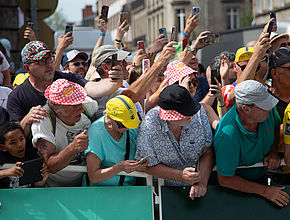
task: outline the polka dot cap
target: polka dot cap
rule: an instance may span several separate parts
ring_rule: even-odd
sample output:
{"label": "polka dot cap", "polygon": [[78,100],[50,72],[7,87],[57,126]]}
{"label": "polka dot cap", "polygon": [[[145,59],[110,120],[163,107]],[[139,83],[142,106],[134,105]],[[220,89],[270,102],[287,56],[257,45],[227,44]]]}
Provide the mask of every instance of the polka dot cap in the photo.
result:
{"label": "polka dot cap", "polygon": [[167,84],[170,85],[174,84],[175,82],[179,81],[180,78],[195,73],[197,73],[197,71],[196,71],[191,68],[187,66],[183,63],[177,60],[171,63],[167,66],[166,74],[167,80],[168,78]]}
{"label": "polka dot cap", "polygon": [[83,87],[76,83],[70,82],[68,80],[64,79],[58,79],[51,85],[46,89],[45,93],[45,97],[50,101],[55,104],[66,105],[75,105],[83,103],[87,95],[87,93]]}

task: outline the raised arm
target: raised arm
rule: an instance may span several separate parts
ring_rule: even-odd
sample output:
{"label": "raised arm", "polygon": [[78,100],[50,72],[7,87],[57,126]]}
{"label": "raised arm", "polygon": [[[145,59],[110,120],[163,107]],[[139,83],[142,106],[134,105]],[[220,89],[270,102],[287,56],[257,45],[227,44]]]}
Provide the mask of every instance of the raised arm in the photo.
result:
{"label": "raised arm", "polygon": [[133,102],[137,102],[146,95],[147,91],[149,90],[151,86],[153,81],[157,79],[158,74],[162,71],[160,70],[169,63],[169,60],[174,58],[177,49],[172,46],[178,44],[175,42],[169,42],[163,49],[160,56],[159,56],[157,61],[153,64],[149,70],[133,83],[131,84],[129,88],[124,90],[122,94],[127,96],[131,98]]}
{"label": "raised arm", "polygon": [[58,45],[56,49],[55,60],[55,70],[59,71],[60,69],[61,62],[64,50],[70,45],[73,43],[73,36],[68,36],[72,33],[70,32],[69,32],[64,35],[60,35],[58,38]]}
{"label": "raised arm", "polygon": [[122,44],[123,38],[126,32],[128,32],[129,28],[129,24],[127,19],[125,19],[122,23],[121,18],[121,13],[119,17],[118,24],[117,33],[115,38],[114,45],[115,47],[120,49],[122,48]]}

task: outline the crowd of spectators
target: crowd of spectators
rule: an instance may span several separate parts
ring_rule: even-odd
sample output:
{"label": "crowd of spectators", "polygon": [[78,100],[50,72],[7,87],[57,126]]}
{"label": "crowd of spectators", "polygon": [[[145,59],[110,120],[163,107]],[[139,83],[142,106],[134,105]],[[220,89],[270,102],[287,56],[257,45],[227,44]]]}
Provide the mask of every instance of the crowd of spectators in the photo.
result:
{"label": "crowd of spectators", "polygon": [[[199,24],[199,17],[190,15],[187,19],[181,42],[170,41],[162,34],[157,36],[153,46],[146,51],[139,49],[131,64],[127,62],[128,52],[123,49],[122,40],[129,28],[128,21],[119,19],[115,41],[110,45],[103,45],[107,29],[107,23],[100,16],[97,20],[100,36],[90,55],[75,49],[63,54],[67,47],[73,44],[73,37],[70,32],[59,37],[56,52],[48,48],[45,43],[37,40],[32,29],[26,27],[25,36],[29,41],[21,51],[22,66],[12,83],[10,73],[13,65],[9,64],[11,47],[8,39],[0,39],[0,123],[0,164],[13,163],[11,168],[0,170],[0,188],[34,187],[109,186],[136,185],[135,177],[116,175],[122,171],[129,173],[136,171],[145,172],[159,178],[165,179],[165,184],[171,186],[190,186],[189,198],[194,199],[205,195],[212,176],[216,175],[216,184],[239,191],[260,195],[282,207],[288,204],[289,196],[282,187],[270,185],[266,177],[269,171],[279,168],[284,157],[286,165],[281,172],[287,177],[287,166],[290,167],[290,42],[288,34],[269,36],[267,29],[271,20],[267,23],[259,37],[236,51],[222,51],[206,69],[200,64],[196,55],[199,50],[212,44],[205,41],[210,31],[201,32],[192,45],[184,44]],[[37,158],[43,158],[43,165],[40,171],[43,177],[41,181],[26,185],[20,187],[19,182],[24,173],[23,163]],[[62,171],[69,165],[87,166],[87,173]],[[240,170],[238,166],[249,166],[262,161],[265,167]],[[144,59],[149,59],[151,67],[146,69],[141,66]],[[290,178],[285,178],[283,184],[289,184]],[[215,174],[211,171],[216,164],[217,170]]]}

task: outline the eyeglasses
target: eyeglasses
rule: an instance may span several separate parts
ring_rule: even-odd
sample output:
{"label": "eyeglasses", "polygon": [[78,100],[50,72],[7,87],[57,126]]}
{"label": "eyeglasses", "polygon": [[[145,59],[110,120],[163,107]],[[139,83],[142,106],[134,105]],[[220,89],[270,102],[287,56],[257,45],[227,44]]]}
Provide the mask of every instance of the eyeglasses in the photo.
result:
{"label": "eyeglasses", "polygon": [[45,58],[43,58],[40,60],[32,61],[27,64],[36,63],[41,66],[47,65],[49,63],[53,63],[55,60],[55,56],[53,55],[50,56]]}
{"label": "eyeglasses", "polygon": [[199,83],[199,80],[195,78],[194,78],[190,80],[190,83],[195,87],[197,87]]}
{"label": "eyeglasses", "polygon": [[289,72],[290,70],[290,66],[286,67],[283,67],[279,66],[281,67],[276,67],[279,68],[288,69]]}
{"label": "eyeglasses", "polygon": [[84,66],[88,65],[87,64],[87,62],[73,62],[73,65],[78,67],[79,66],[82,64]]}
{"label": "eyeglasses", "polygon": [[126,128],[121,122],[114,120],[116,123],[119,129],[123,129]]}

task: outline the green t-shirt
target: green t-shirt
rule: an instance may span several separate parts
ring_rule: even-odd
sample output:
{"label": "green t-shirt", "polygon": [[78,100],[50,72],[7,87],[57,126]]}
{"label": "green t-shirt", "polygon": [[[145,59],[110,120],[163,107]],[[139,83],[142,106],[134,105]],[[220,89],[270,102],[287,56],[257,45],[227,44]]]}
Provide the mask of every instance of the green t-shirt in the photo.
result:
{"label": "green t-shirt", "polygon": [[237,175],[249,180],[254,180],[259,178],[265,174],[265,168],[255,169],[241,169],[237,170],[237,166],[249,166],[262,161],[269,152],[274,140],[274,131],[280,122],[280,118],[276,108],[271,111],[267,119],[259,124],[257,133],[247,131],[242,124],[240,120],[236,108],[235,104],[223,118],[222,118],[217,127],[214,139],[214,145],[216,157],[216,165],[218,174],[225,176],[230,176]]}
{"label": "green t-shirt", "polygon": [[[111,137],[111,136],[106,129],[104,123],[104,117],[101,117],[90,126],[87,132],[89,139],[89,144],[88,148],[85,152],[86,154],[89,152],[93,153],[98,156],[101,161],[101,169],[107,168],[112,166],[119,162],[124,160],[126,151],[127,132],[124,132],[120,140],[118,141]],[[134,160],[136,149],[136,140],[138,128],[134,129],[129,129],[130,141],[130,151],[129,160]],[[117,175],[107,180],[93,185],[97,186],[103,186],[107,185],[114,186],[118,186],[120,177],[121,176],[117,176]],[[123,185],[135,185],[135,177],[126,176],[125,180]]]}

